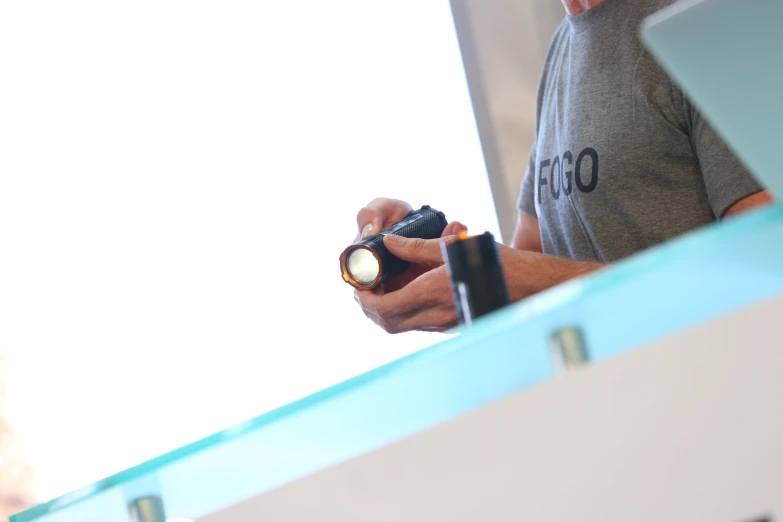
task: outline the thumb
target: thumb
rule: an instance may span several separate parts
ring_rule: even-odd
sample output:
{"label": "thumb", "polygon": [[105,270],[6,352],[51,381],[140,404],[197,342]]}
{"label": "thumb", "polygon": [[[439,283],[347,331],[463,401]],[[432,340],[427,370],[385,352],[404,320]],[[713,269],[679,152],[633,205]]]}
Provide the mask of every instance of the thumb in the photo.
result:
{"label": "thumb", "polygon": [[467,232],[467,227],[459,221],[453,221],[448,224],[445,228],[441,236],[444,237],[460,234],[462,232]]}
{"label": "thumb", "polygon": [[391,254],[405,261],[416,263],[442,263],[443,259],[441,247],[442,242],[450,243],[458,238],[455,235],[440,239],[432,239],[428,240],[417,238],[408,238],[393,234],[388,234],[384,236],[384,245]]}
{"label": "thumb", "polygon": [[357,216],[358,231],[356,240],[358,240],[377,233],[380,231],[383,223],[383,216],[381,212],[375,209],[367,208],[363,208]]}

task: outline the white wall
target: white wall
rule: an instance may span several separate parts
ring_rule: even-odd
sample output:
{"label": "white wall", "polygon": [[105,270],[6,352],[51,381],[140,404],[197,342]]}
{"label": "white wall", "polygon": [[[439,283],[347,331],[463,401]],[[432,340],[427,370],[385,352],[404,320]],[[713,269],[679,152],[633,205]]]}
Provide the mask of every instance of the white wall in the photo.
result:
{"label": "white wall", "polygon": [[504,241],[508,242],[511,238],[517,214],[516,203],[520,184],[526,167],[530,147],[535,136],[535,101],[540,73],[548,46],[555,29],[565,14],[560,0],[451,0],[453,10],[478,126]]}
{"label": "white wall", "polygon": [[8,355],[10,409],[37,476],[38,496],[47,499],[444,339],[441,335],[421,333],[390,336],[365,318],[339,274],[339,253],[355,236],[355,211],[376,196],[403,197],[415,206],[430,204],[475,230],[499,233],[449,3],[408,0],[394,3],[358,0],[281,2],[154,0],[120,3],[95,0],[0,3],[0,333],[0,344]]}

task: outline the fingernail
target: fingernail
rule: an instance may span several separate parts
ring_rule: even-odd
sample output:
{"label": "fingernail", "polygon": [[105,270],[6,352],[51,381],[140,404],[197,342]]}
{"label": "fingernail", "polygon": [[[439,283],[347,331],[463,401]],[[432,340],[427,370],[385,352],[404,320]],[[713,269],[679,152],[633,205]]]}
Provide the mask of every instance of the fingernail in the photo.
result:
{"label": "fingernail", "polygon": [[385,234],[384,237],[385,242],[390,244],[393,245],[399,246],[403,244],[405,240],[405,238],[401,236],[393,234]]}
{"label": "fingernail", "polygon": [[370,223],[371,224],[368,224],[362,229],[361,236],[363,238],[367,237],[372,230],[374,226]]}

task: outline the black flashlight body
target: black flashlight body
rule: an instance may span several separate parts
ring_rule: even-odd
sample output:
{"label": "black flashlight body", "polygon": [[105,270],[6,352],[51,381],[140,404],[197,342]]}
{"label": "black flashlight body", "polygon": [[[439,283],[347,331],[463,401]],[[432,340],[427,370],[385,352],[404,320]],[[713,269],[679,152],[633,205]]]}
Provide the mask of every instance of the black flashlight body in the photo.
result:
{"label": "black flashlight body", "polygon": [[510,301],[495,239],[490,232],[479,235],[462,238],[443,247],[444,260],[448,268],[459,324],[468,325],[478,318],[506,306]]}
{"label": "black flashlight body", "polygon": [[[410,263],[400,259],[390,253],[383,243],[384,235],[392,234],[410,238],[435,239],[440,237],[448,224],[444,213],[434,209],[427,205],[423,205],[420,209],[409,212],[405,218],[378,233],[363,239],[346,248],[340,257],[343,279],[354,287],[361,289],[372,289],[386,279],[399,274],[409,267]],[[378,273],[377,278],[370,282],[357,280],[350,270],[349,256],[357,249],[368,249],[378,264]]]}

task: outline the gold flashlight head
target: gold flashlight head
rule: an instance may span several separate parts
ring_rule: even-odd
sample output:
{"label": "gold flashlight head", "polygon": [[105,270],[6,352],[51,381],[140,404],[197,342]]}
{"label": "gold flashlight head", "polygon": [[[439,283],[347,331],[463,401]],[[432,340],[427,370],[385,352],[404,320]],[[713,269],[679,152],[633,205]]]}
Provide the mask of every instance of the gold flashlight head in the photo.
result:
{"label": "gold flashlight head", "polygon": [[370,245],[363,243],[357,243],[346,248],[341,255],[340,260],[342,276],[345,281],[360,290],[369,290],[376,287],[381,282],[383,271],[383,263],[381,258],[377,252]]}

